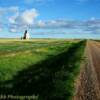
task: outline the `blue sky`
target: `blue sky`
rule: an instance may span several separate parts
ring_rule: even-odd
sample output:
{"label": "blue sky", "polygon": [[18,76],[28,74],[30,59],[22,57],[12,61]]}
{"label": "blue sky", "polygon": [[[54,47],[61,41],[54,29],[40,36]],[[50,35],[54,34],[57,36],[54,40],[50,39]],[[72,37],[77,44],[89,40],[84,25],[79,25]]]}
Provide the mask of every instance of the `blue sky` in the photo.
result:
{"label": "blue sky", "polygon": [[25,29],[28,29],[32,37],[42,37],[40,38],[47,37],[53,37],[57,38],[61,37],[72,38],[83,38],[81,37],[88,38],[96,38],[100,37],[100,12],[99,14],[100,8],[100,0],[5,0],[0,0],[0,37],[20,37],[22,36]]}

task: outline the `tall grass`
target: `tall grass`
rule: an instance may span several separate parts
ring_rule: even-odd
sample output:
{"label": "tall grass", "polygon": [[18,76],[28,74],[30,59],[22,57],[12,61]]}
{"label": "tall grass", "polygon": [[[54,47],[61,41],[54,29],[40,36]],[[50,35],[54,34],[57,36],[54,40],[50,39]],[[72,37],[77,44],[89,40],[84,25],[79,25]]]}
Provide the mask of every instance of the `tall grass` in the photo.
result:
{"label": "tall grass", "polygon": [[[38,95],[38,100],[71,100],[74,90],[74,81],[76,77],[80,70],[80,64],[81,60],[85,45],[85,41],[82,41],[77,43],[73,43],[65,44],[67,43],[61,44],[60,45],[60,46],[55,45],[54,47],[49,45],[48,48],[47,49],[47,45],[46,48],[40,47],[42,48],[38,50],[34,53],[38,52],[43,58],[43,52],[45,52],[45,54],[48,50],[53,51],[48,53],[44,57],[46,59],[39,60],[38,63],[36,63],[29,65],[26,63],[27,67],[25,67],[18,71],[17,74],[13,75],[13,77],[8,80],[4,81],[1,81],[2,86],[1,87],[1,94],[5,94],[20,95]],[[15,71],[13,72],[16,72],[16,69],[20,67],[16,67]],[[33,58],[27,57],[29,58],[33,60]],[[21,61],[20,65],[22,63],[22,59]],[[17,62],[15,65],[16,65],[19,63]],[[34,52],[34,50],[30,51],[33,52]],[[15,61],[19,59],[17,57],[17,59]],[[24,61],[26,59],[25,57]],[[28,58],[27,60],[25,62],[27,62]],[[42,50],[42,54],[41,52]],[[25,66],[24,64],[23,66]],[[10,66],[9,68],[11,68]],[[22,68],[22,65],[21,66]]]}

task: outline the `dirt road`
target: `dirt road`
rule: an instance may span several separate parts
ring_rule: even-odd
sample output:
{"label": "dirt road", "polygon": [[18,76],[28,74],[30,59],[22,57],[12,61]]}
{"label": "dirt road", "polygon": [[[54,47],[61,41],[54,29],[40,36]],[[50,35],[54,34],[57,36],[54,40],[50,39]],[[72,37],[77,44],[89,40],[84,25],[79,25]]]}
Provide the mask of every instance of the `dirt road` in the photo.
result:
{"label": "dirt road", "polygon": [[85,54],[86,57],[85,64],[82,65],[82,69],[79,77],[77,81],[76,94],[73,99],[74,100],[100,100],[100,42],[90,41],[91,40],[87,41],[87,44]]}

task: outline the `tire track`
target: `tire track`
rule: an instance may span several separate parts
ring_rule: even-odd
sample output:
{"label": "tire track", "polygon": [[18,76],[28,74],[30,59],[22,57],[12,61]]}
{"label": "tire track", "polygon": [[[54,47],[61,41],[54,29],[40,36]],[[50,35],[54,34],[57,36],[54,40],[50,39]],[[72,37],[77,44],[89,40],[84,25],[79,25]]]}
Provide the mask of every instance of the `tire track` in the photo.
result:
{"label": "tire track", "polygon": [[[85,63],[82,67],[82,69],[80,73],[80,75],[78,79],[78,86],[76,90],[76,95],[75,95],[73,100],[100,100],[100,86],[99,88],[100,83],[98,79],[98,73],[97,75],[98,71],[98,67],[100,66],[100,49],[98,50],[96,46],[92,41],[88,41],[87,44],[87,45],[86,49],[85,54],[87,58]],[[99,73],[100,75],[100,72]]]}

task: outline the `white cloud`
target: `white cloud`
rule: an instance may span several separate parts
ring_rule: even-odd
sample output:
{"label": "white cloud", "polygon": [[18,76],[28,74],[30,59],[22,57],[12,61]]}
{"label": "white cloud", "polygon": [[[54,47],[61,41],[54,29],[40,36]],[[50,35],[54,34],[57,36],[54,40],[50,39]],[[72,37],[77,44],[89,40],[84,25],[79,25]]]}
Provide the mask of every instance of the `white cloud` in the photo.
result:
{"label": "white cloud", "polygon": [[42,26],[42,28],[73,28],[77,27],[80,23],[78,21],[64,20],[50,20],[48,21],[41,21],[36,24],[35,27]]}
{"label": "white cloud", "polygon": [[12,24],[16,23],[16,20],[19,15],[19,12],[16,12],[15,15],[9,17],[8,19],[11,25]]}
{"label": "white cloud", "polygon": [[[28,25],[33,25],[34,24],[37,17],[39,15],[36,9],[35,8],[29,9],[20,10],[19,7],[15,7],[3,8],[1,6],[0,11],[0,25],[6,28],[9,28],[7,29],[11,32],[16,32],[18,29],[20,31],[25,29],[28,28]],[[42,22],[40,22],[38,23],[42,25]]]}
{"label": "white cloud", "polygon": [[14,16],[10,16],[9,18],[9,22],[12,24],[21,24],[30,25],[34,24],[34,21],[37,17],[39,15],[36,9],[32,8],[34,9],[28,9],[22,12],[17,12]]}
{"label": "white cloud", "polygon": [[35,8],[29,9],[25,9],[24,11],[20,11],[19,8],[20,7],[15,7],[17,6],[13,7],[5,8],[0,8],[0,19],[3,23],[4,21],[8,22],[8,20],[10,24],[20,23],[27,24],[33,24],[35,19],[35,17],[36,19],[38,15],[39,15],[36,9]]}
{"label": "white cloud", "polygon": [[24,22],[22,23],[29,24],[33,24],[34,23],[34,19],[39,15],[37,12],[37,10],[33,8],[34,9],[27,10],[23,12],[20,16],[21,20]]}
{"label": "white cloud", "polygon": [[91,17],[90,20],[93,21],[97,19],[95,17]]}
{"label": "white cloud", "polygon": [[9,31],[13,33],[16,33],[17,31],[18,30],[14,28],[10,28]]}
{"label": "white cloud", "polygon": [[13,23],[11,24],[15,23],[15,21],[16,17],[12,16],[10,17],[8,18],[10,19],[8,19],[10,23]]}
{"label": "white cloud", "polygon": [[19,7],[15,6],[11,6],[13,7],[5,8],[8,10],[12,12],[16,12],[14,13],[19,12]]}
{"label": "white cloud", "polygon": [[2,31],[4,27],[7,27],[10,32],[21,32],[28,28],[30,28],[32,30],[36,28],[42,28],[46,29],[44,28],[53,29],[59,29],[63,28],[61,29],[77,30],[77,33],[79,33],[78,29],[79,30],[81,30],[80,32],[87,33],[96,33],[100,34],[100,20],[95,18],[96,17],[92,17],[88,20],[84,21],[68,20],[65,19],[53,20],[46,21],[40,20],[35,19],[37,18],[39,14],[37,10],[35,8],[29,9],[25,9],[20,11],[19,8],[20,7],[10,7],[8,8],[0,8],[0,31]]}
{"label": "white cloud", "polygon": [[45,27],[45,25],[46,25],[44,21],[40,20],[37,22],[37,26],[42,27],[40,28]]}
{"label": "white cloud", "polygon": [[[80,34],[78,33],[85,34],[91,33],[96,34],[100,34],[100,20],[98,19],[90,20],[90,19],[86,21],[79,21],[71,20],[73,21],[69,20],[53,20],[45,21],[39,20],[38,22],[38,20],[33,23],[35,24],[31,24],[30,27],[31,31],[32,31],[38,28],[39,30],[39,28],[46,29],[50,29],[59,30],[58,34],[59,33],[61,32],[65,34],[63,31],[60,30],[66,30],[66,33],[71,33]],[[10,26],[10,31],[13,32],[15,32],[17,29],[17,32],[21,32],[28,28],[28,25],[26,24],[12,24],[11,28]],[[45,33],[43,32],[42,32],[43,34]],[[56,30],[55,33],[57,32]],[[48,35],[48,32],[47,33]]]}
{"label": "white cloud", "polygon": [[3,8],[5,7],[0,7],[0,15],[7,13],[15,13],[19,11],[19,8],[17,6],[13,6],[11,7],[7,7]]}
{"label": "white cloud", "polygon": [[8,20],[10,23],[14,23],[15,18],[18,16],[19,11],[19,7],[15,6],[11,6],[13,7],[1,7],[0,10],[0,21],[1,23],[5,23],[8,24]]}

